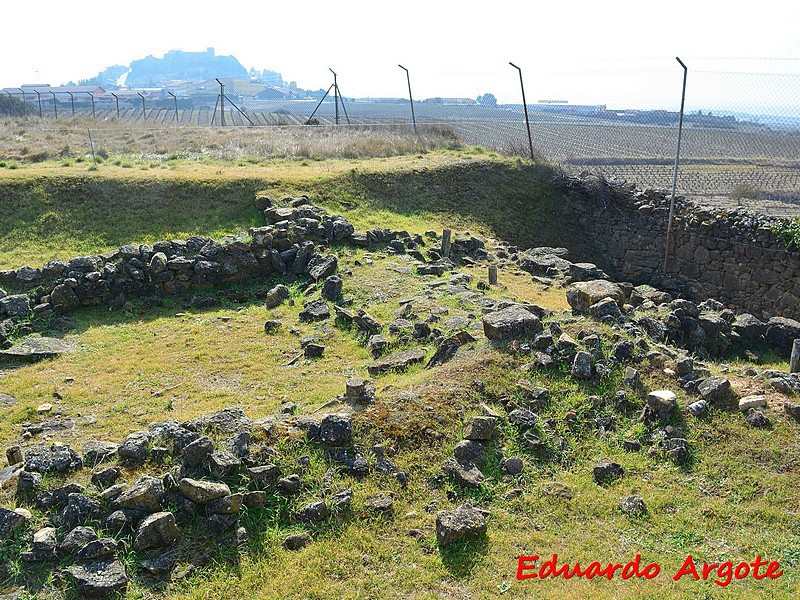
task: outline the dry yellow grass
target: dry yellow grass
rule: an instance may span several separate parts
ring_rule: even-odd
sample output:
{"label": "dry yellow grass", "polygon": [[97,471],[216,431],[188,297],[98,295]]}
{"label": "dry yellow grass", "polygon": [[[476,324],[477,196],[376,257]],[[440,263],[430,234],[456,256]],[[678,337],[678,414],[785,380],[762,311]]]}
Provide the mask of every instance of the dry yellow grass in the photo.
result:
{"label": "dry yellow grass", "polygon": [[213,161],[258,161],[279,158],[323,159],[330,158],[365,158],[411,154],[460,145],[452,129],[444,126],[420,126],[418,136],[406,126],[341,126],[204,127],[184,125],[163,126],[150,122],[119,122],[115,119],[102,120],[71,118],[56,121],[33,119],[7,119],[0,119],[0,160],[37,163],[48,160],[92,159],[92,145],[96,155],[105,160],[122,157],[127,161],[166,162],[172,160]]}

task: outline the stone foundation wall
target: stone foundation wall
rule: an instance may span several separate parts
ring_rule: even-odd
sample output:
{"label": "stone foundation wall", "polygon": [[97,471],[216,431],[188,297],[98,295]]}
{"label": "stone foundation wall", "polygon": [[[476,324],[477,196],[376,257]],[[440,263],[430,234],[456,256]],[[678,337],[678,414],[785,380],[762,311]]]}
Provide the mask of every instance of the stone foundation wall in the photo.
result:
{"label": "stone foundation wall", "polygon": [[[777,219],[744,211],[706,211],[681,198],[677,199],[672,236],[672,251],[665,276],[663,266],[669,203],[666,193],[653,190],[612,189],[587,179],[565,185],[571,200],[564,205],[565,217],[578,218],[594,255],[590,257],[616,280],[648,284],[697,302],[713,297],[737,312],[747,311],[763,319],[778,315],[800,320],[800,253],[788,251],[771,231]],[[248,238],[229,238],[219,242],[201,237],[136,246],[126,246],[107,254],[50,262],[40,268],[25,267],[0,273],[0,284],[34,292],[3,298],[0,290],[0,327],[4,319],[23,318],[31,312],[67,311],[82,305],[108,303],[112,308],[132,298],[210,288],[228,282],[277,273],[291,273],[316,280],[335,271],[335,256],[322,256],[318,248],[327,243],[345,241],[361,246],[393,240],[408,233],[376,230],[360,235],[342,216],[332,215],[300,198],[287,207],[273,207],[268,200],[260,206],[268,225],[250,229]]]}
{"label": "stone foundation wall", "polygon": [[271,274],[290,274],[319,281],[336,271],[337,261],[335,255],[323,253],[326,244],[349,239],[354,232],[353,226],[343,218],[307,204],[304,199],[299,199],[296,206],[284,208],[265,207],[263,212],[268,225],[249,229],[249,235],[217,241],[203,237],[158,242],[153,245],[124,246],[115,251],[100,255],[78,257],[65,261],[51,261],[40,268],[29,267],[0,271],[0,284],[27,291],[19,294],[8,294],[0,288],[0,344],[16,320],[28,318],[32,314],[64,313],[81,306],[106,304],[111,308],[120,308],[130,299],[153,296],[160,293],[174,294],[194,289],[209,289],[223,284]]}
{"label": "stone foundation wall", "polygon": [[676,201],[670,257],[666,277],[663,272],[669,204],[668,194],[653,190],[592,195],[574,188],[567,211],[579,211],[579,219],[594,250],[593,260],[618,280],[650,284],[695,301],[715,298],[736,311],[747,311],[761,318],[778,315],[794,319],[800,318],[800,253],[788,251],[771,231],[777,222],[776,218],[739,211],[705,210],[681,198]]}

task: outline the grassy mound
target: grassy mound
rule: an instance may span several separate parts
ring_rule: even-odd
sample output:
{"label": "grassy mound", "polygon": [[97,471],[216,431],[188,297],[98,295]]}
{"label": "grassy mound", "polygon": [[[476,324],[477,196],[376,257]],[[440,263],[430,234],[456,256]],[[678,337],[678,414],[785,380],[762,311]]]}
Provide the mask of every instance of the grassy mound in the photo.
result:
{"label": "grassy mound", "polygon": [[16,170],[0,170],[0,268],[41,265],[48,260],[105,252],[130,243],[144,243],[202,235],[217,238],[263,224],[252,200],[259,190],[275,198],[305,194],[328,209],[345,214],[360,230],[377,227],[417,230],[450,228],[469,229],[525,245],[561,245],[577,242],[573,224],[561,222],[554,216],[562,197],[549,186],[550,170],[477,152],[446,152],[369,161],[323,161],[307,164],[280,161],[264,166],[229,167],[184,165],[173,169],[130,169],[105,165],[98,170],[87,172],[85,167],[30,166]]}

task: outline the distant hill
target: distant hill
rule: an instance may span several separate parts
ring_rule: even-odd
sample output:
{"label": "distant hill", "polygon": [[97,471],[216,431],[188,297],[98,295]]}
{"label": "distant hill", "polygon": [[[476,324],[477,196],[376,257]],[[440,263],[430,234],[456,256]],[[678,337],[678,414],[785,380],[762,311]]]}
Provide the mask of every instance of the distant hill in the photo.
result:
{"label": "distant hill", "polygon": [[117,82],[123,75],[129,71],[129,67],[122,65],[114,65],[104,69],[95,77],[88,79],[80,80],[77,85],[95,86],[99,86],[105,89],[112,89],[116,86]]}
{"label": "distant hill", "polygon": [[81,81],[81,85],[99,85],[105,88],[112,88],[118,85],[141,88],[148,87],[161,87],[168,82],[178,80],[186,81],[210,79],[215,77],[248,78],[248,70],[233,56],[217,56],[213,47],[203,52],[188,52],[177,50],[167,52],[161,59],[151,55],[131,62],[130,67],[117,65],[106,68],[93,78]]}

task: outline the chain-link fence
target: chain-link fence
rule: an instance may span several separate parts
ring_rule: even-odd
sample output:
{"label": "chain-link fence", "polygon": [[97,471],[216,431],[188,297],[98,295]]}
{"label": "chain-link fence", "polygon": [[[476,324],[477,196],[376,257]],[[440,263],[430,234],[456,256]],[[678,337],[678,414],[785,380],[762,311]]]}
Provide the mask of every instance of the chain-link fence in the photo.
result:
{"label": "chain-link fence", "polygon": [[[794,213],[800,194],[800,75],[698,71],[689,73],[677,186],[679,193],[701,198],[704,202],[732,206],[738,205]],[[679,116],[680,88],[674,85],[671,107],[666,101],[659,108],[618,110],[609,109],[581,119],[549,118],[533,123],[535,145],[544,156],[571,171],[593,171],[611,178],[664,188],[670,188],[675,156]]]}
{"label": "chain-link fence", "polygon": [[[309,125],[361,128],[388,132],[411,131],[412,115],[417,127],[444,126],[454,131],[462,142],[508,153],[529,154],[529,146],[516,70],[508,69],[482,75],[481,90],[506,90],[498,99],[488,93],[472,98],[449,96],[429,86],[411,105],[408,98],[343,98],[332,91],[323,100],[286,98],[264,99],[242,96],[210,97],[198,102],[188,98],[138,98],[121,102],[108,93],[101,97],[28,94],[23,99],[49,120],[51,135],[59,136],[52,120],[80,116],[115,123],[137,123],[141,134],[113,141],[108,126],[99,127],[94,134],[115,152],[141,147],[149,134],[155,153],[163,136],[156,131],[160,128],[184,128],[184,136],[214,137],[201,129],[208,126],[247,127],[234,134],[242,139],[275,136],[273,127],[305,129]],[[753,208],[779,214],[800,215],[800,61],[709,60],[686,61],[689,67],[677,192],[712,204]],[[572,72],[544,73],[524,72],[534,156],[574,173],[589,171],[644,187],[671,188],[678,130],[682,69],[675,63],[638,61]]]}

